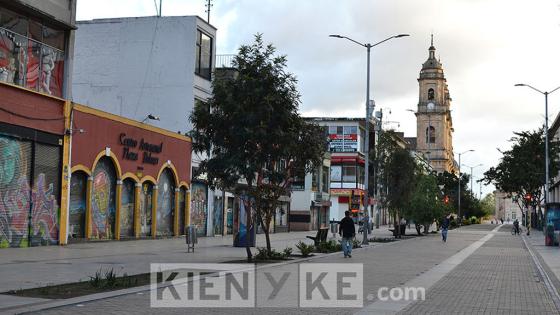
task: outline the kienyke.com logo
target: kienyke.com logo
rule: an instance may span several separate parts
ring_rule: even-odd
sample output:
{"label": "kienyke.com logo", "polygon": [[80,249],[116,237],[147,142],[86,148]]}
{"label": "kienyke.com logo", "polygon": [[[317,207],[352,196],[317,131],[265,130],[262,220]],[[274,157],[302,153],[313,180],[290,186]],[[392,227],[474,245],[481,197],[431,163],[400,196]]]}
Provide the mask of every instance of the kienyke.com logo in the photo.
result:
{"label": "kienyke.com logo", "polygon": [[[265,268],[258,268],[254,265],[238,264],[151,264],[151,307],[178,307],[187,308],[202,307],[206,308],[229,307],[285,307],[289,308],[306,307],[343,307],[360,308],[364,306],[363,264],[321,264],[317,263],[289,264]],[[377,293],[379,300],[399,298],[407,298],[408,294],[396,294],[395,288],[382,288]],[[418,297],[424,299],[425,295],[423,291]]]}

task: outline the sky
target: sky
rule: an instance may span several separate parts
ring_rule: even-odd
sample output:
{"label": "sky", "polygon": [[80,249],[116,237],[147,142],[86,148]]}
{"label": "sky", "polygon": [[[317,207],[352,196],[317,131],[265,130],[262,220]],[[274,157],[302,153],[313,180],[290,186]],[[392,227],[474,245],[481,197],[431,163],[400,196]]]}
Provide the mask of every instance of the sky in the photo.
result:
{"label": "sky", "polygon": [[[509,149],[513,131],[534,130],[545,124],[544,96],[526,87],[513,87],[517,83],[526,83],[546,92],[560,86],[560,0],[253,0],[213,0],[209,22],[217,28],[217,54],[235,54],[240,45],[252,43],[255,34],[262,33],[265,42],[274,44],[278,53],[288,57],[288,70],[297,76],[299,90],[302,96],[300,110],[303,116],[328,116],[361,117],[365,115],[366,81],[366,49],[346,40],[329,38],[329,34],[344,35],[363,43],[375,43],[393,35],[406,33],[412,36],[388,41],[372,49],[370,96],[376,102],[376,110],[383,108],[387,127],[404,132],[406,136],[416,136],[416,117],[405,109],[416,109],[419,93],[417,80],[422,63],[427,59],[430,36],[433,32],[436,52],[442,62],[452,100],[453,144],[455,152],[474,151],[461,156],[462,165],[484,165],[473,169],[474,179],[481,178],[484,171],[498,163],[501,156],[499,150]],[[77,0],[77,20],[102,18],[156,15],[155,0]],[[206,0],[162,0],[162,15],[197,15],[206,20]],[[560,91],[549,96],[549,126],[560,112]],[[482,186],[483,195],[494,190],[492,186]],[[470,173],[470,168],[463,166],[461,171]],[[476,181],[472,190],[479,192]]]}

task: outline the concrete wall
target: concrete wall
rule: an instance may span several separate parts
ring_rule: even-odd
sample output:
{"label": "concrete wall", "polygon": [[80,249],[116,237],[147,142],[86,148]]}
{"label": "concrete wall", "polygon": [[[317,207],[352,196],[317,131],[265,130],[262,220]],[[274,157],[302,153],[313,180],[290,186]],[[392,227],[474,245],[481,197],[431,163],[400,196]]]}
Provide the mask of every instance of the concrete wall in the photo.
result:
{"label": "concrete wall", "polygon": [[211,88],[210,81],[194,75],[195,67],[196,31],[198,26],[214,39],[213,44],[215,48],[215,29],[194,15],[186,17],[149,17],[108,19],[78,22],[78,30],[76,34],[73,91],[74,100],[83,104],[132,119],[142,121],[149,113],[158,116],[160,121],[148,120],[147,123],[172,131],[184,133],[191,129],[188,118],[193,108],[195,98],[204,100],[210,96]]}
{"label": "concrete wall", "polygon": [[40,13],[44,14],[57,21],[69,25],[74,25],[75,21],[76,5],[76,0],[8,0],[10,1],[3,0],[2,2],[10,2],[10,5],[30,8],[35,11],[40,11]]}

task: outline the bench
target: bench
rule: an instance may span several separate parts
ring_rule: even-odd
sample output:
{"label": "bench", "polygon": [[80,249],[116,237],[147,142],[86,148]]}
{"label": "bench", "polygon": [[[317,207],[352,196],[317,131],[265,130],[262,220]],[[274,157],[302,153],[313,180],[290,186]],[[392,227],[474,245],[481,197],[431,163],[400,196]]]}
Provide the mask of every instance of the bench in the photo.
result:
{"label": "bench", "polygon": [[308,238],[313,240],[315,245],[317,245],[323,242],[326,242],[328,234],[328,228],[322,228],[318,229],[316,236],[305,236]]}

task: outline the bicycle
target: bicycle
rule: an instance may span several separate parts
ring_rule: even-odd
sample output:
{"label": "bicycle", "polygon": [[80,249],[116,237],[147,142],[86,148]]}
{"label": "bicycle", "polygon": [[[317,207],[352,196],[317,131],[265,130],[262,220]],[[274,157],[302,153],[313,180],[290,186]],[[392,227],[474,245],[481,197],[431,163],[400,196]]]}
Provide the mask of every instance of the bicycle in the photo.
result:
{"label": "bicycle", "polygon": [[511,234],[514,235],[519,235],[520,233],[520,229],[519,229],[514,226],[513,227],[511,231]]}

